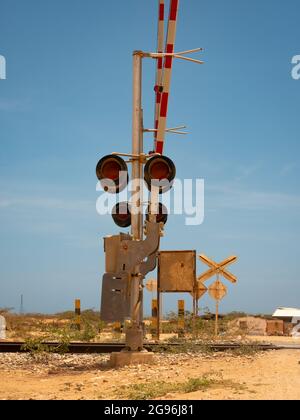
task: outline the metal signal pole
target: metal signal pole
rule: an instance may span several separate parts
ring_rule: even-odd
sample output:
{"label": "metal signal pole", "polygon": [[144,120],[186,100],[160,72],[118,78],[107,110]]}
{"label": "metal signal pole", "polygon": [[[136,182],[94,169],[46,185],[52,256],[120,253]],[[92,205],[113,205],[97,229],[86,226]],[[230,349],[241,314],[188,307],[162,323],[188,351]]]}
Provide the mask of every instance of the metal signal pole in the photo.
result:
{"label": "metal signal pole", "polygon": [[[142,110],[142,65],[143,53],[136,50],[133,54],[133,107],[132,140],[132,155],[134,156],[132,162],[132,185],[131,208],[131,214],[132,232],[133,240],[138,241],[143,241],[143,199],[142,195],[143,165],[141,161],[141,155],[143,152],[143,133]],[[132,325],[130,330],[126,329],[126,344],[130,349],[138,342],[142,343],[143,337],[142,323],[143,319],[143,310],[142,306],[143,302],[142,279],[140,272],[140,266],[136,266],[131,279],[131,305]]]}
{"label": "metal signal pole", "polygon": [[[139,51],[135,51],[133,54],[133,114],[132,137],[132,154],[135,156],[140,156],[143,152],[143,138],[142,115],[142,63],[143,53]],[[143,165],[140,161],[140,159],[135,157],[132,164],[132,176],[133,186],[131,207],[132,219],[132,234],[134,240],[142,240],[143,234],[142,196]]]}

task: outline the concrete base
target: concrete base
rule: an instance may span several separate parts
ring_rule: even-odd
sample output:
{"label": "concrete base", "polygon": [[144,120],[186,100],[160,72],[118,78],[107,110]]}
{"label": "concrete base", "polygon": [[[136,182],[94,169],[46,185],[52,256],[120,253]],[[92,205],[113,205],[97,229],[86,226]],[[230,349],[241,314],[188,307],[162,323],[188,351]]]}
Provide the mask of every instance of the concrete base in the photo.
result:
{"label": "concrete base", "polygon": [[137,352],[125,351],[123,352],[119,352],[111,353],[110,362],[110,366],[114,368],[118,368],[130,365],[147,364],[153,364],[154,359],[153,358],[154,354],[151,352]]}

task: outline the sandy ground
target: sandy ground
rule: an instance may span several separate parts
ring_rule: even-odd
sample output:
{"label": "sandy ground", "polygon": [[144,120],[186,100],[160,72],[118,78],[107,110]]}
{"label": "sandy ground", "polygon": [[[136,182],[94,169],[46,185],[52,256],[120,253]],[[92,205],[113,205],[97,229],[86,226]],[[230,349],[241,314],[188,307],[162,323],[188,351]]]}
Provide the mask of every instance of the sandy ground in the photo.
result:
{"label": "sandy ground", "polygon": [[275,344],[276,345],[289,345],[300,346],[300,338],[296,338],[285,336],[263,336],[265,337],[259,336],[246,336],[247,340],[254,341],[262,343],[262,342]]}
{"label": "sandy ground", "polygon": [[[250,356],[238,356],[225,353],[209,355],[155,355],[155,364],[151,366],[133,366],[115,370],[107,367],[108,356],[102,355],[48,355],[46,359],[35,361],[29,354],[0,354],[0,399],[37,399],[118,399],[124,395],[124,389],[133,384],[143,384],[157,381],[176,382],[184,382],[190,378],[199,378],[207,374],[218,379],[220,384],[204,391],[199,391],[187,394],[168,394],[161,399],[264,399],[274,400],[293,399],[300,400],[300,350],[282,350],[255,354]],[[234,386],[226,386],[227,382]]]}

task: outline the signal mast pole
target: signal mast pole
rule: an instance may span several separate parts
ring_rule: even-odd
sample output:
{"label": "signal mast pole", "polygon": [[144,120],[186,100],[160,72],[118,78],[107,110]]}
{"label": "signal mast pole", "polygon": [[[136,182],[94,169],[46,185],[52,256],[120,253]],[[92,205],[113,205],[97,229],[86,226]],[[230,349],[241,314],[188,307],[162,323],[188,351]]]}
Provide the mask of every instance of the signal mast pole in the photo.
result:
{"label": "signal mast pole", "polygon": [[[132,129],[132,184],[131,207],[131,215],[132,235],[134,241],[143,241],[143,198],[142,193],[143,185],[143,164],[141,160],[141,156],[143,152],[143,137],[142,104],[142,64],[143,54],[139,51],[133,52],[133,106]],[[142,343],[143,337],[142,320],[143,322],[143,310],[142,306],[143,302],[142,279],[139,264],[135,269],[131,279],[131,308],[132,324],[130,330],[126,329],[126,344],[129,349],[138,342]]]}
{"label": "signal mast pole", "polygon": [[[125,188],[128,180],[127,175],[123,181],[119,174],[123,172],[128,173],[127,164],[121,156],[130,158],[132,165],[132,189],[130,206],[126,203],[119,203],[115,208],[114,220],[117,225],[123,228],[131,227],[131,236],[122,234],[105,237],[106,271],[103,277],[101,307],[101,317],[108,322],[120,319],[130,321],[126,326],[126,349],[134,352],[143,349],[143,280],[147,274],[155,269],[160,237],[162,233],[162,227],[166,222],[163,211],[160,213],[159,194],[166,192],[163,186],[157,186],[156,181],[166,180],[171,185],[176,175],[176,169],[172,160],[163,155],[164,142],[166,133],[187,134],[179,130],[185,126],[166,128],[166,124],[173,59],[181,59],[202,64],[203,62],[185,56],[202,50],[200,48],[174,53],[179,0],[170,0],[170,9],[166,47],[164,49],[164,12],[165,0],[158,0],[159,6],[158,47],[155,53],[139,51],[134,51],[133,56],[132,154],[124,153],[113,153],[102,158],[97,164],[96,173],[97,177],[106,192],[117,194]],[[142,99],[142,58],[149,58],[157,60],[156,82],[155,125],[154,129],[144,129],[143,122]],[[147,154],[143,153],[143,132],[154,132],[155,146],[153,151]],[[143,192],[144,178],[151,195],[148,205],[145,239],[144,238],[143,204],[144,206]],[[118,211],[122,209],[121,204],[125,204],[126,209],[124,214]],[[111,181],[115,187],[108,185],[106,181]]]}
{"label": "signal mast pole", "polygon": [[132,135],[132,154],[134,156],[132,163],[132,181],[133,181],[131,209],[132,219],[132,234],[134,240],[142,240],[143,236],[142,192],[143,166],[141,159],[136,157],[136,155],[140,157],[143,152],[143,135],[142,112],[142,53],[136,50],[133,54],[133,112]]}

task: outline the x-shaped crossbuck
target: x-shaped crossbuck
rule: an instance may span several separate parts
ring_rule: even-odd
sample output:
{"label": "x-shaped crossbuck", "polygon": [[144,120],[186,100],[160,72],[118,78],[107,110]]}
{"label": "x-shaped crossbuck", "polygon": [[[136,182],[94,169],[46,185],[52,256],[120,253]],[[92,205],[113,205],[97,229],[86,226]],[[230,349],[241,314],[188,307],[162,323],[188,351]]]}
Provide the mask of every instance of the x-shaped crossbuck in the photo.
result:
{"label": "x-shaped crossbuck", "polygon": [[206,281],[210,278],[215,275],[221,275],[232,283],[236,283],[238,278],[224,268],[236,262],[237,258],[236,256],[231,256],[220,263],[217,263],[212,260],[211,259],[204,255],[199,255],[199,259],[210,267],[211,268],[198,277],[198,280],[202,282]]}

